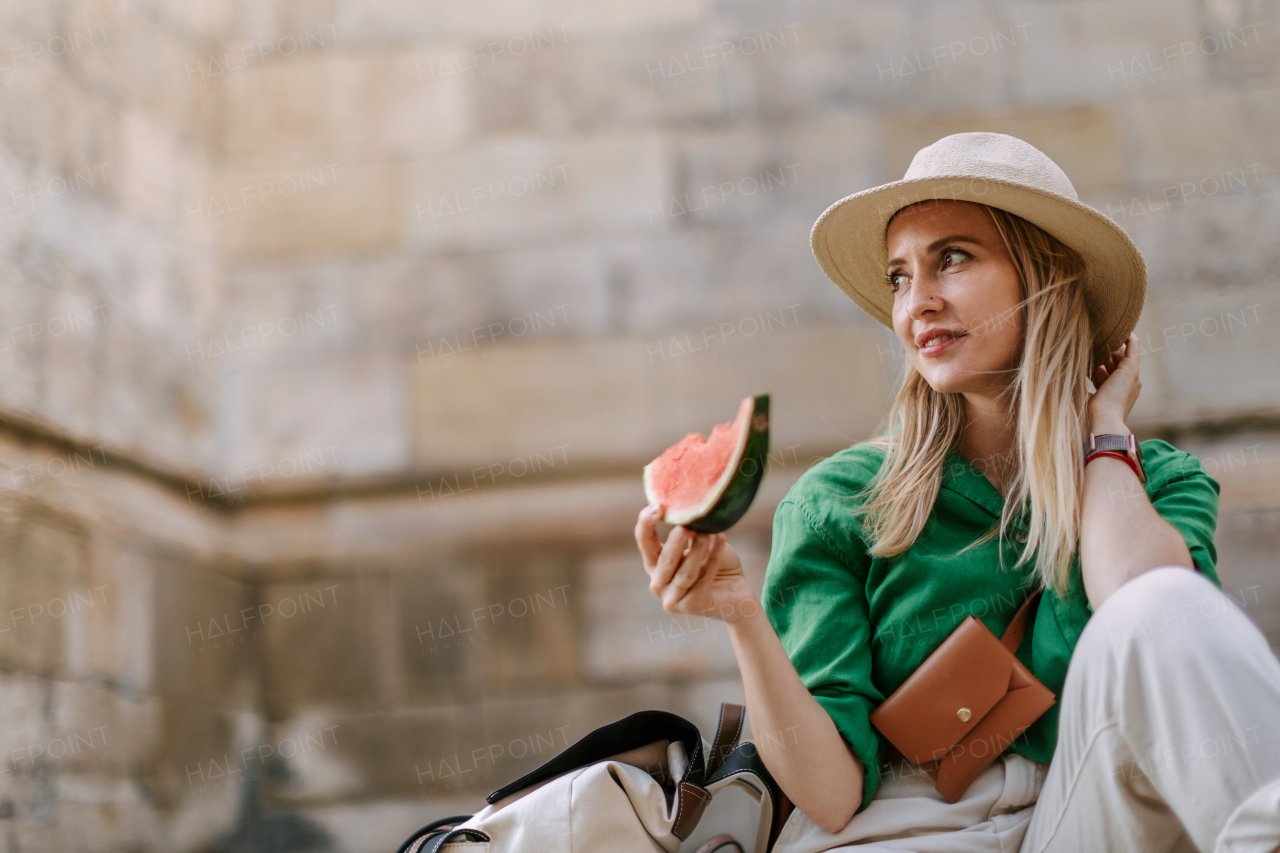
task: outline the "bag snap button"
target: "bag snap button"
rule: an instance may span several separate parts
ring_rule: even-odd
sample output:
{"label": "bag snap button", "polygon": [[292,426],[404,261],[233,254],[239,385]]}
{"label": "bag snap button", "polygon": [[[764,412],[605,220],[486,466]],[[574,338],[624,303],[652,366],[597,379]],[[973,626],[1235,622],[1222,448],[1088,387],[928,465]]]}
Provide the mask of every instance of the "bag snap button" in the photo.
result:
{"label": "bag snap button", "polygon": [[970,720],[972,715],[970,710],[966,708],[962,708],[957,711],[957,718],[962,722],[966,722]]}

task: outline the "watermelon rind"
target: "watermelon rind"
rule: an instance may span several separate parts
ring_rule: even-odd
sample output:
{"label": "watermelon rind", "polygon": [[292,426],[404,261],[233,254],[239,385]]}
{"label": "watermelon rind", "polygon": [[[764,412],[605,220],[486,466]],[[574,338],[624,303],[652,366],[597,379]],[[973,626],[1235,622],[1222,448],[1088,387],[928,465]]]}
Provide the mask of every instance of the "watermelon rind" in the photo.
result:
{"label": "watermelon rind", "polygon": [[[751,410],[731,463],[726,469],[725,474],[702,506],[690,508],[680,513],[667,513],[662,520],[674,525],[682,525],[698,533],[719,533],[729,529],[746,513],[754,499],[766,471],[769,448],[769,394],[754,396]],[[649,480],[649,466],[645,466],[644,484],[649,503],[655,503]]]}

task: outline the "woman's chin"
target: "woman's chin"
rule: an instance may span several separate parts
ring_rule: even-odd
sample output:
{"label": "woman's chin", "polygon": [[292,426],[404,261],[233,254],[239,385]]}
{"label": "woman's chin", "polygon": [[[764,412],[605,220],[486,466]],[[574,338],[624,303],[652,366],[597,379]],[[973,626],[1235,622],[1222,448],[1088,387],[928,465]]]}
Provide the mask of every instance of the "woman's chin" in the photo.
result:
{"label": "woman's chin", "polygon": [[925,380],[935,392],[947,394],[960,394],[980,390],[982,383],[978,381],[978,377],[968,371],[948,368],[939,370],[920,371]]}

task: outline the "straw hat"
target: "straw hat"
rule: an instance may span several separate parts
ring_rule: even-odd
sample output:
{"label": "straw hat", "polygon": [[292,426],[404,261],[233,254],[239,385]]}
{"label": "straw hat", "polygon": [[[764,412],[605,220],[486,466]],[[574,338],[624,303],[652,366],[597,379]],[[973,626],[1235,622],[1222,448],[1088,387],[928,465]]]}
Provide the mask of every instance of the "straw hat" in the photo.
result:
{"label": "straw hat", "polygon": [[1035,147],[1015,137],[1000,133],[972,132],[949,135],[915,153],[903,179],[858,192],[833,204],[818,218],[811,232],[811,247],[821,268],[858,306],[891,330],[894,294],[885,282],[888,261],[886,227],[893,213],[910,204],[929,199],[973,201],[1008,211],[1043,229],[1082,255],[1086,264],[1085,298],[1094,332],[1094,365],[1104,362],[1134,330],[1143,306],[1146,292],[1146,267],[1143,257],[1129,236],[1111,219],[1079,201],[1075,189],[1061,168]]}

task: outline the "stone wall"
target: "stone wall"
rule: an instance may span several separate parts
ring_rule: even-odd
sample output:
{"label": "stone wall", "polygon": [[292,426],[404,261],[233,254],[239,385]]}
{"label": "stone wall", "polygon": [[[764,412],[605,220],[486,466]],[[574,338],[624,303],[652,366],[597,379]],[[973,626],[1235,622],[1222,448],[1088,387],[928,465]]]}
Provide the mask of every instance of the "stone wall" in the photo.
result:
{"label": "stone wall", "polygon": [[1280,590],[1273,560],[1280,523],[1280,351],[1263,326],[1277,313],[1277,10],[1274,3],[933,3],[902,9],[871,3],[444,3],[61,2],[0,11],[0,262],[0,613],[0,702],[7,711],[0,805],[8,848],[387,850],[428,819],[477,809],[484,795],[600,725],[642,708],[668,708],[711,730],[718,702],[742,696],[723,625],[669,617],[648,592],[630,534],[641,505],[640,466],[683,435],[726,419],[741,396],[771,391],[775,414],[770,477],[733,539],[755,584],[762,582],[773,507],[809,464],[876,430],[901,368],[896,343],[821,275],[807,247],[811,223],[836,198],[901,176],[916,150],[951,132],[991,129],[1024,137],[1062,165],[1082,197],[1128,229],[1147,259],[1151,284],[1141,325],[1144,388],[1131,425],[1198,454],[1222,487],[1218,544],[1223,585],[1280,648]]}

